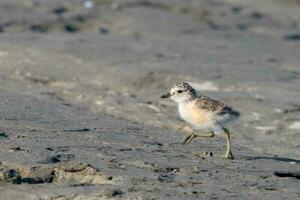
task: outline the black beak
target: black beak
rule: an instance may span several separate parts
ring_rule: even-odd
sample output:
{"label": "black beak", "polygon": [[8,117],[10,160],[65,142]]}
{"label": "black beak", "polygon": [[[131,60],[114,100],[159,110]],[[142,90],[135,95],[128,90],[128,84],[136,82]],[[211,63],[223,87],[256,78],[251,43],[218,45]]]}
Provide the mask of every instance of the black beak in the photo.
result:
{"label": "black beak", "polygon": [[168,98],[172,95],[169,93],[162,95],[161,98]]}

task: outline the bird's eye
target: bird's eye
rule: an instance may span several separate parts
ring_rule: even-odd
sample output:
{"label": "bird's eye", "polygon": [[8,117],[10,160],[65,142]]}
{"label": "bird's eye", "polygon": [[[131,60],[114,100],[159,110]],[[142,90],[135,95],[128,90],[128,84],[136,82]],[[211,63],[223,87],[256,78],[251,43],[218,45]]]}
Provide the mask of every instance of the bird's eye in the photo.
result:
{"label": "bird's eye", "polygon": [[178,90],[178,93],[182,93],[182,90]]}

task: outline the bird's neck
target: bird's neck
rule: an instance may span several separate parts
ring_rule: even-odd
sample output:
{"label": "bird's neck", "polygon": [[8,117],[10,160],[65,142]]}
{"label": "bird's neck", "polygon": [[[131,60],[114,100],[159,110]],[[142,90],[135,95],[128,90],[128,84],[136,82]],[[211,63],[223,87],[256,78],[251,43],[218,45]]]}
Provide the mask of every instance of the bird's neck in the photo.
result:
{"label": "bird's neck", "polygon": [[186,100],[179,102],[178,103],[179,106],[183,106],[188,104],[193,101],[196,97],[192,96],[191,97],[186,99]]}

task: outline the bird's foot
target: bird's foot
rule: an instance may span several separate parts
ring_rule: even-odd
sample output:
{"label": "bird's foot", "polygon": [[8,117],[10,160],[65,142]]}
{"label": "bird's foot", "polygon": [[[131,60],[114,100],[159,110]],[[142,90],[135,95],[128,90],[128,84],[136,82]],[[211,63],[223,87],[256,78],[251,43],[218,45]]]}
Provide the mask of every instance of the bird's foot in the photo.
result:
{"label": "bird's foot", "polygon": [[198,153],[193,156],[194,159],[203,158],[209,157],[213,157],[213,152],[209,151],[206,151],[202,153]]}
{"label": "bird's foot", "polygon": [[225,159],[228,159],[233,160],[234,158],[233,154],[231,153],[233,152],[228,152],[230,153],[226,153],[224,156]]}
{"label": "bird's foot", "polygon": [[225,153],[224,155],[216,156],[219,157],[225,159],[233,160],[234,158],[232,152],[228,152],[230,153]]}

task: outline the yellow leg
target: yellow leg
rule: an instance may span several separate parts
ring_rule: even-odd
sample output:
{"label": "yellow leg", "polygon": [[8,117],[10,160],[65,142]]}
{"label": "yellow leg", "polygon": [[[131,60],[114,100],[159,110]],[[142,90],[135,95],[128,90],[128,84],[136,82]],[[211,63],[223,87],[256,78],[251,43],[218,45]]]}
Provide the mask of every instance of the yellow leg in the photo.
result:
{"label": "yellow leg", "polygon": [[231,139],[231,135],[229,130],[225,128],[223,128],[224,133],[226,134],[227,144],[226,152],[223,157],[227,159],[233,159],[232,148]]}
{"label": "yellow leg", "polygon": [[[213,152],[209,151],[204,151],[206,152],[194,154],[193,157],[194,159],[207,157],[211,157],[213,156]],[[214,132],[210,132],[206,134],[195,134],[194,138],[195,137],[210,138],[215,136],[215,133]]]}
{"label": "yellow leg", "polygon": [[209,132],[211,133],[203,134],[193,134],[195,133],[186,134],[182,141],[182,144],[186,144],[185,145],[190,143],[195,137],[199,137],[208,138],[214,137],[215,133],[214,135],[214,132]]}

